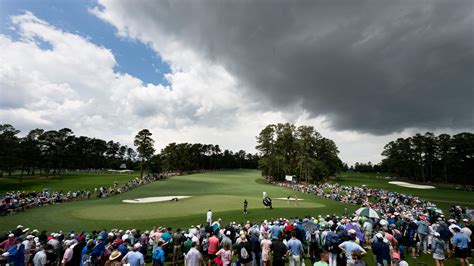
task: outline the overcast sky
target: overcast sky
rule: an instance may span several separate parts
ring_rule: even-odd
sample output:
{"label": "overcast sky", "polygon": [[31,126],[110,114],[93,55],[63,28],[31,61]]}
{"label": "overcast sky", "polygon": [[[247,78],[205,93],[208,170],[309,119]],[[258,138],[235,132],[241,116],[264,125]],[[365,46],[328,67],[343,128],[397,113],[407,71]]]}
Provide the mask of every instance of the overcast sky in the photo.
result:
{"label": "overcast sky", "polygon": [[267,1],[124,1],[120,0],[78,1],[9,1],[1,1],[0,60],[0,123],[10,123],[24,132],[37,127],[48,129],[71,128],[76,134],[111,139],[130,145],[136,132],[143,128],[151,129],[159,149],[171,142],[195,142],[219,144],[223,148],[255,152],[255,137],[266,124],[284,122],[314,126],[323,136],[333,139],[339,148],[341,159],[350,164],[357,162],[380,162],[383,146],[390,140],[428,131],[453,134],[474,129],[474,1]]}

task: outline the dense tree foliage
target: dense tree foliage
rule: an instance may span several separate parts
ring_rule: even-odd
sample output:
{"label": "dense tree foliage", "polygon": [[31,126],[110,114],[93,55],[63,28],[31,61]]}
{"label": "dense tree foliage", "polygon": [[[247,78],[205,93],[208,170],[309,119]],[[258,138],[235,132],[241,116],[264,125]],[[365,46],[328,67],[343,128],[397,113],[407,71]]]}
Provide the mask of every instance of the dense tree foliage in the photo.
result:
{"label": "dense tree foliage", "polygon": [[352,171],[364,173],[378,173],[385,172],[388,170],[381,165],[383,164],[373,164],[369,161],[368,163],[361,163],[357,162],[352,166],[349,168],[347,168],[347,164],[344,168],[345,171]]}
{"label": "dense tree foliage", "polygon": [[172,143],[162,150],[160,154],[155,154],[153,138],[150,131],[146,129],[139,131],[134,140],[137,151],[130,147],[111,140],[107,141],[101,139],[84,136],[75,136],[72,130],[67,128],[56,130],[33,129],[25,137],[19,137],[20,132],[11,125],[0,125],[0,176],[6,174],[10,175],[15,171],[20,171],[20,182],[24,174],[31,175],[39,174],[44,175],[58,175],[66,169],[78,170],[91,169],[119,169],[122,164],[126,165],[128,169],[141,169],[141,175],[146,168],[153,173],[157,173],[161,171],[175,171],[184,172],[197,170],[247,168],[257,169],[258,157],[242,150],[236,153],[228,150],[221,151],[218,145],[191,144],[185,143],[178,144]]}
{"label": "dense tree foliage", "polygon": [[49,175],[61,174],[64,169],[100,169],[109,168],[118,169],[121,164],[125,164],[130,168],[136,168],[136,154],[133,149],[114,141],[107,142],[104,140],[82,136],[75,136],[72,130],[67,128],[46,131],[42,129],[33,129],[25,137],[18,137],[20,131],[15,129],[12,125],[0,125],[0,175],[7,174],[11,175],[13,171],[17,170],[21,171],[20,176],[22,177],[25,173],[34,175],[39,172],[40,174]]}
{"label": "dense tree foliage", "polygon": [[[137,133],[134,140],[134,144],[137,148],[138,156],[140,160],[140,178],[144,177],[143,176],[144,168],[145,163],[152,157],[155,151],[154,146],[154,140],[151,138],[152,134],[148,129],[143,129]],[[117,150],[118,152],[118,148],[117,146]]]}
{"label": "dense tree foliage", "polygon": [[385,145],[382,155],[386,157],[381,163],[381,167],[396,175],[410,180],[422,182],[438,182],[470,184],[474,184],[474,134],[465,132],[451,136],[447,134],[441,134],[437,137],[432,133],[428,132],[423,135],[417,134],[408,138],[400,138]]}
{"label": "dense tree foliage", "polygon": [[311,126],[303,126],[297,127],[289,123],[281,124],[271,124],[264,128],[257,137],[257,144],[256,149],[260,151],[259,167],[262,171],[263,175],[271,176],[276,179],[280,180],[284,179],[285,175],[295,175],[301,179],[311,182],[318,181],[333,174],[342,169],[342,163],[338,156],[339,151],[333,141],[323,137]]}
{"label": "dense tree foliage", "polygon": [[171,143],[161,150],[161,153],[155,156],[152,161],[153,166],[155,170],[168,171],[186,172],[190,171],[201,170],[228,169],[235,169],[239,168],[252,169],[257,169],[258,163],[258,156],[247,153],[243,150],[238,151],[237,154],[227,149],[221,152],[219,145],[204,144],[196,143],[193,144],[189,143]]}

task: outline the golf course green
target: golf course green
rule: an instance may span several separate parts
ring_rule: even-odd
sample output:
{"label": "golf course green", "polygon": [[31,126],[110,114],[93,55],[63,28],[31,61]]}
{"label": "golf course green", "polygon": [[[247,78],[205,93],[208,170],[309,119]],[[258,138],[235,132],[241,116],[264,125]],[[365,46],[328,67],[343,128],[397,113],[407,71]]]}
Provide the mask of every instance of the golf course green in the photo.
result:
{"label": "golf course green", "polygon": [[[52,231],[62,230],[66,232],[71,230],[78,231],[84,230],[88,231],[105,228],[109,230],[113,228],[150,230],[155,225],[176,227],[185,227],[205,223],[207,209],[213,210],[213,219],[222,218],[224,223],[234,221],[238,223],[283,217],[299,217],[331,214],[342,215],[345,206],[350,213],[359,208],[357,206],[324,199],[265,183],[259,170],[230,170],[228,171],[214,171],[173,177],[136,188],[128,192],[103,199],[92,199],[34,208],[12,215],[0,217],[0,233],[14,229],[19,224],[34,229]],[[66,174],[46,179],[38,178],[27,178],[20,184],[16,178],[0,178],[0,192],[16,190],[37,191],[46,188],[53,190],[92,190],[99,186],[110,186],[116,181],[123,185],[138,174],[88,174],[71,172]],[[474,193],[465,191],[458,191],[446,186],[442,186],[427,190],[400,187],[389,183],[387,179],[377,178],[375,174],[342,173],[332,182],[347,185],[380,188],[418,196],[434,201],[446,212],[448,207],[453,204],[474,207]],[[189,196],[177,201],[166,200],[161,202],[141,203],[126,203],[122,201],[169,196]],[[264,191],[273,199],[273,209],[265,209],[261,200]],[[428,255],[423,255],[415,261],[409,257],[408,263],[433,263],[432,258]],[[295,195],[301,200],[297,203],[279,199]],[[243,202],[247,198],[249,210],[247,214],[243,214]],[[448,260],[445,265],[456,265],[454,260]],[[365,261],[370,263],[370,256],[366,256]]]}
{"label": "golf course green", "polygon": [[[103,228],[133,228],[145,230],[157,225],[178,226],[182,227],[205,222],[205,215],[208,209],[212,210],[215,218],[220,217],[225,221],[243,222],[249,220],[270,219],[280,217],[291,217],[334,213],[341,215],[346,205],[334,201],[321,199],[311,195],[297,192],[267,184],[263,180],[259,171],[245,170],[236,170],[232,171],[217,171],[188,175],[178,176],[139,187],[128,192],[103,199],[96,199],[79,201],[47,206],[31,209],[13,215],[0,217],[0,231],[10,230],[19,224],[41,230],[61,230],[65,231],[76,230],[89,230]],[[130,200],[149,197],[174,196],[191,196],[177,201],[167,201],[148,203],[124,203],[123,200]],[[273,200],[273,209],[265,209],[262,203],[262,195],[265,191]],[[60,181],[46,184],[50,187],[55,187],[57,183],[64,182],[70,189],[74,189],[71,178],[67,177]],[[276,199],[296,195],[301,200],[297,203]],[[249,210],[248,214],[243,214],[243,202],[246,198],[248,202]],[[106,176],[109,185],[117,178]],[[356,206],[350,205],[349,210],[355,210]],[[88,178],[98,179],[102,176],[92,176]]]}

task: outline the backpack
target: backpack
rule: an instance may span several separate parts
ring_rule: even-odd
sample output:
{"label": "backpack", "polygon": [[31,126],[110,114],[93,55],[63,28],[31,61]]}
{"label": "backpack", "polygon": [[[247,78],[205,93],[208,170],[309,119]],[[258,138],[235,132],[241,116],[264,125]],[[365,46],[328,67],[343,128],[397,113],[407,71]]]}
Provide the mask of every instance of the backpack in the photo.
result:
{"label": "backpack", "polygon": [[92,264],[92,257],[90,253],[89,254],[87,253],[83,255],[82,260],[82,265],[85,266],[91,266]]}
{"label": "backpack", "polygon": [[333,249],[337,250],[337,247],[340,241],[339,236],[333,232],[329,232],[326,236],[326,238],[325,245],[328,250],[332,250]]}
{"label": "backpack", "polygon": [[209,242],[208,239],[204,239],[202,242],[202,250],[205,252],[207,252],[209,246]]}
{"label": "backpack", "polygon": [[395,239],[396,239],[398,243],[400,243],[402,239],[402,233],[401,235],[400,231],[396,230],[392,230],[393,235]]}
{"label": "backpack", "polygon": [[244,246],[243,245],[240,251],[240,255],[241,259],[245,260],[249,258],[249,254]]}

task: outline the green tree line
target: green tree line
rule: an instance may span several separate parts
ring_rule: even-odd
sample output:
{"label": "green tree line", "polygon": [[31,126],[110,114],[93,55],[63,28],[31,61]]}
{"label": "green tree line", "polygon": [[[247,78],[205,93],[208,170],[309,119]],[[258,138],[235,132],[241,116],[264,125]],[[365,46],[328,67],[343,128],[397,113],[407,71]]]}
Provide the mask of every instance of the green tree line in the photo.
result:
{"label": "green tree line", "polygon": [[218,145],[191,144],[185,143],[179,144],[171,143],[158,154],[155,154],[154,143],[151,132],[146,129],[141,130],[135,137],[134,142],[135,149],[111,140],[107,141],[97,138],[92,138],[85,136],[75,136],[73,131],[68,128],[57,130],[32,129],[26,136],[20,137],[20,131],[8,124],[0,124],[0,176],[9,175],[16,171],[20,171],[20,183],[24,175],[59,175],[66,169],[78,170],[89,169],[118,169],[124,163],[128,169],[141,169],[141,176],[145,170],[154,173],[161,171],[185,171],[231,168],[257,168],[258,156],[249,154],[242,150],[236,153],[228,150],[221,151]]}
{"label": "green tree line", "polygon": [[342,169],[342,163],[338,156],[339,152],[335,143],[331,140],[323,137],[311,126],[297,126],[287,123],[283,123],[267,125],[257,137],[257,144],[256,148],[260,153],[259,167],[262,171],[263,175],[272,177],[278,180],[283,180],[286,175],[295,175],[301,180],[309,182],[315,182],[320,181],[334,174]]}
{"label": "green tree line", "polygon": [[419,182],[439,182],[465,184],[474,184],[474,134],[466,132],[461,133],[451,136],[448,134],[441,134],[437,136],[430,132],[428,132],[423,135],[419,133],[411,137],[398,139],[390,142],[385,146],[382,154],[385,158],[381,161],[381,168],[400,177]]}
{"label": "green tree line", "polygon": [[192,171],[204,169],[208,170],[225,169],[238,169],[242,168],[249,169],[257,169],[259,156],[241,150],[235,153],[232,151],[226,149],[222,151],[218,145],[195,143],[170,143],[156,155],[151,159],[150,163],[155,172],[162,170],[182,172],[185,171]]}

